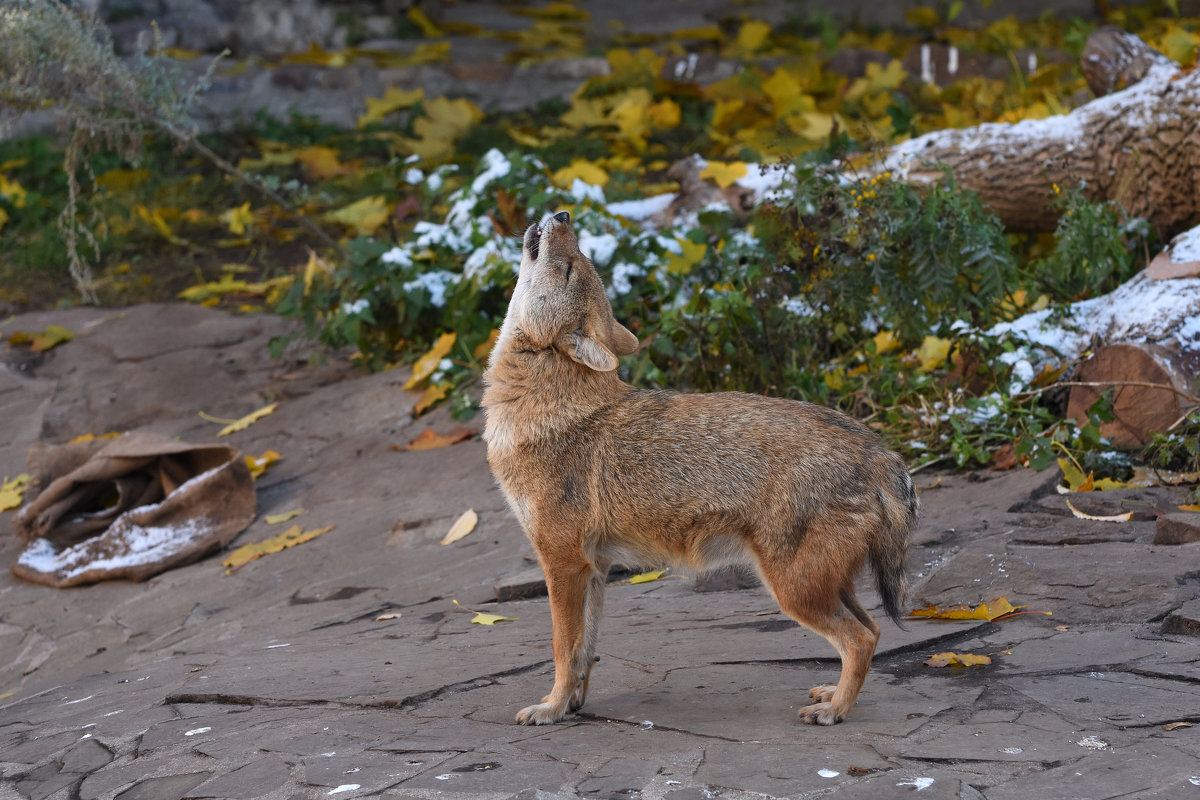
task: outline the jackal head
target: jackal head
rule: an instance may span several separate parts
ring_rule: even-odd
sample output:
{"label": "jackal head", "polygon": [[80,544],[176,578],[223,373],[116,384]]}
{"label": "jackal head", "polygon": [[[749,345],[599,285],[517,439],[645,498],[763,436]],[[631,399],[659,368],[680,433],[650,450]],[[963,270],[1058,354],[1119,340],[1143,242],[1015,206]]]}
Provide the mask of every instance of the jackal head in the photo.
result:
{"label": "jackal head", "polygon": [[514,336],[524,335],[533,349],[553,348],[577,362],[597,371],[606,372],[617,369],[617,356],[633,353],[639,345],[636,336],[615,320],[603,285],[590,259],[581,252],[566,211],[545,217],[526,230],[518,279],[504,324]]}

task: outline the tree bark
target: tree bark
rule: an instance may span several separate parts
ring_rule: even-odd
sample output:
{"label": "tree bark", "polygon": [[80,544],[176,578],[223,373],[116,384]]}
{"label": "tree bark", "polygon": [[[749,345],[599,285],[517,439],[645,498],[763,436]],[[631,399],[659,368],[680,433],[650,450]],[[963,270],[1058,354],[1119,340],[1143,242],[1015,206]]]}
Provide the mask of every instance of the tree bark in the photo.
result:
{"label": "tree bark", "polygon": [[1128,88],[1097,98],[1065,115],[1013,123],[990,123],[974,127],[933,132],[897,145],[871,170],[874,175],[889,170],[895,178],[915,183],[940,181],[944,167],[949,169],[960,186],[976,191],[1010,231],[1027,232],[1054,230],[1060,212],[1053,205],[1054,187],[1079,187],[1089,199],[1118,201],[1130,215],[1147,218],[1164,238],[1191,226],[1200,209],[1200,71],[1186,72],[1131,34],[1106,27],[1091,35],[1082,61],[1091,86],[1102,89],[1132,82]]}

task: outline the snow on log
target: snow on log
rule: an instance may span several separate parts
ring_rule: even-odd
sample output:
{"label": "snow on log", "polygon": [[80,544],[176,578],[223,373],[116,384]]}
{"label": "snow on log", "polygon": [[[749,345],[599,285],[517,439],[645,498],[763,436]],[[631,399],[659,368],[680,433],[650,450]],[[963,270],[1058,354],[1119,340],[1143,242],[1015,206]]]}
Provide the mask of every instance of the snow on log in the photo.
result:
{"label": "snow on log", "polygon": [[1187,277],[1200,277],[1200,225],[1176,236],[1161,253],[1156,256],[1147,267],[1147,274],[1151,279],[1160,280]]}
{"label": "snow on log", "polygon": [[[1194,220],[1200,208],[1200,71],[1185,72],[1164,57],[1143,56],[1117,56],[1093,59],[1088,68],[1100,76],[1105,65],[1127,76],[1144,72],[1136,83],[1120,91],[1095,99],[1065,115],[1007,123],[989,123],[971,128],[935,131],[894,146],[872,169],[874,175],[888,170],[897,178],[915,183],[939,181],[944,166],[949,168],[959,185],[977,192],[1008,229],[1016,231],[1053,231],[1059,214],[1052,206],[1053,186],[1079,186],[1091,200],[1117,200],[1129,214],[1146,218],[1163,234],[1176,233]],[[1138,38],[1125,34],[1126,51],[1137,50],[1126,40]]]}

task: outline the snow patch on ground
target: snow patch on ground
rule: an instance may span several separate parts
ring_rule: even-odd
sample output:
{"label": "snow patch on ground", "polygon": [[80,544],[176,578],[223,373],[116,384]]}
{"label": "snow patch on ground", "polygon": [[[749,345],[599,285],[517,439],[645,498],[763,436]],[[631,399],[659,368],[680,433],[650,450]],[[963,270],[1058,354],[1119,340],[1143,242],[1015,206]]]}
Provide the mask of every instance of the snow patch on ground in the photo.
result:
{"label": "snow patch on ground", "polygon": [[1031,313],[1012,321],[996,325],[987,332],[991,336],[1009,335],[1052,352],[1066,360],[1077,358],[1094,338],[1109,342],[1177,343],[1194,348],[1200,335],[1200,278],[1184,278],[1160,281],[1149,280],[1144,271],[1109,294],[1071,304],[1064,313],[1049,309]]}

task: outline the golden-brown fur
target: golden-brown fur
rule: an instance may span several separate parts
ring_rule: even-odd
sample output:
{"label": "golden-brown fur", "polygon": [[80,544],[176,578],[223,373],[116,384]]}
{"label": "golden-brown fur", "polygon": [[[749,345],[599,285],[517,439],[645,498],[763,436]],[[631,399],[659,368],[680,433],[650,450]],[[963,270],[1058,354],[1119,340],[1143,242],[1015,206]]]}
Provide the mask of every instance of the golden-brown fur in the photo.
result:
{"label": "golden-brown fur", "polygon": [[613,563],[675,565],[699,570],[737,562],[754,567],[788,616],[828,638],[840,654],[844,665],[838,685],[814,687],[800,717],[807,722],[832,725],[846,716],[863,684],[880,630],[854,597],[853,578],[865,560],[872,564],[888,614],[897,619],[905,588],[903,561],[917,510],[916,496],[902,459],[882,447],[875,433],[838,411],[811,404],[739,393],[687,394],[636,390],[616,377],[617,357],[635,351],[638,339],[614,319],[602,284],[590,260],[581,253],[564,211],[527,230],[518,282],[485,378],[486,439],[490,466],[533,545],[546,575],[553,621],[555,683],[551,693],[516,716],[524,724],[549,724],[583,705],[594,657],[607,573]]}

